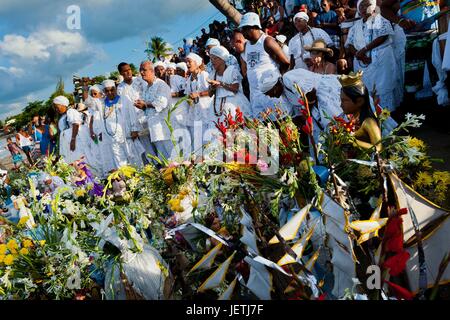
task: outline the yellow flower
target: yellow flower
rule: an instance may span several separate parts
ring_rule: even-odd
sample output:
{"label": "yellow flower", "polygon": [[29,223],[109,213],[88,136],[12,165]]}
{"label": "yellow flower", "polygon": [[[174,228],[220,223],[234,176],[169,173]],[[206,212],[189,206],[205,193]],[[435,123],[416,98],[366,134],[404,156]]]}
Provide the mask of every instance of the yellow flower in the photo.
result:
{"label": "yellow flower", "polygon": [[143,173],[147,175],[151,175],[154,172],[153,167],[152,165],[146,165],[143,170]]}
{"label": "yellow flower", "polygon": [[19,251],[20,253],[20,254],[24,255],[28,255],[29,254],[29,250],[27,248],[23,248]]}
{"label": "yellow flower", "polygon": [[193,200],[192,202],[192,206],[193,208],[197,208],[198,206],[198,200]]}
{"label": "yellow flower", "polygon": [[75,191],[75,195],[78,197],[84,197],[86,194],[86,190],[82,189],[78,189]]}
{"label": "yellow flower", "polygon": [[7,255],[6,256],[3,261],[5,265],[10,266],[13,264],[14,260],[14,259],[13,255],[9,254]]}
{"label": "yellow flower", "polygon": [[27,239],[26,239],[22,242],[22,246],[25,248],[29,248],[33,246],[33,242],[31,240]]}
{"label": "yellow flower", "polygon": [[46,240],[40,240],[39,243],[42,247],[43,246],[46,244]]}
{"label": "yellow flower", "polygon": [[18,226],[24,226],[29,219],[29,217],[28,216],[25,216],[21,217],[18,223]]}
{"label": "yellow flower", "polygon": [[425,143],[421,140],[416,138],[410,137],[408,140],[408,145],[411,147],[419,149],[421,151],[425,149],[426,147]]}
{"label": "yellow flower", "polygon": [[4,261],[5,257],[4,253],[3,255],[2,253],[0,256],[0,263],[2,263]]}
{"label": "yellow flower", "polygon": [[168,168],[163,171],[163,178],[166,184],[170,186],[171,185],[174,183],[173,172],[176,169],[173,167],[169,168]]}
{"label": "yellow flower", "polygon": [[445,185],[450,184],[450,172],[444,171],[437,171],[433,173],[433,178],[435,182],[444,184]]}
{"label": "yellow flower", "polygon": [[0,244],[0,255],[4,255],[5,254],[7,250],[7,246],[4,244]]}
{"label": "yellow flower", "polygon": [[17,242],[13,239],[12,238],[9,242],[8,240],[7,247],[10,251],[14,253],[18,247],[18,246]]}
{"label": "yellow flower", "polygon": [[415,182],[415,186],[418,187],[424,187],[431,186],[433,182],[433,179],[431,175],[430,175],[426,172],[420,172],[417,174],[417,178]]}

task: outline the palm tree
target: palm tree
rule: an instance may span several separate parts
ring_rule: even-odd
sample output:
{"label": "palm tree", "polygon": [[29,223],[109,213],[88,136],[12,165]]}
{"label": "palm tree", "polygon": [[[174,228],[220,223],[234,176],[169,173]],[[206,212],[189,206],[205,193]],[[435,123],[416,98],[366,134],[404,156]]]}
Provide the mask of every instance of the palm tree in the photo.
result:
{"label": "palm tree", "polygon": [[214,6],[224,15],[230,20],[237,25],[239,25],[242,15],[236,8],[231,5],[229,0],[209,0],[210,3]]}
{"label": "palm tree", "polygon": [[161,60],[166,57],[170,55],[172,50],[168,43],[164,41],[161,37],[154,37],[149,41],[151,42],[147,42],[147,48],[145,51],[147,54],[149,59],[156,63],[156,60]]}

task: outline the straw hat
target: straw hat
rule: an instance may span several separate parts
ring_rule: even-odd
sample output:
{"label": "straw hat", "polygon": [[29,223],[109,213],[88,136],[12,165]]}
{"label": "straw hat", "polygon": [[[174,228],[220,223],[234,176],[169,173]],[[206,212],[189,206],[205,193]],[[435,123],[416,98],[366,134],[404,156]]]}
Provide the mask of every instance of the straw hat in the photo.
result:
{"label": "straw hat", "polygon": [[303,48],[307,51],[312,52],[310,51],[322,52],[328,54],[329,56],[333,56],[333,49],[332,51],[329,47],[328,49],[325,42],[323,39],[318,39],[314,41],[311,46],[306,46]]}

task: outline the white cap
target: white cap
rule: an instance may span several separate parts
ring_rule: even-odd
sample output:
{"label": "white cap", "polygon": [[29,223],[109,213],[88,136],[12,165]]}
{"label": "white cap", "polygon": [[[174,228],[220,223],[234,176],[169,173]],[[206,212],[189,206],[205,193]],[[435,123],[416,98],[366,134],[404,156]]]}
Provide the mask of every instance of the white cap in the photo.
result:
{"label": "white cap", "polygon": [[166,68],[166,64],[164,62],[160,61],[159,61],[155,63],[154,66],[155,69],[160,66],[164,67],[165,68]]}
{"label": "white cap", "polygon": [[228,61],[230,54],[228,50],[225,47],[219,46],[215,47],[213,47],[210,51],[210,55],[213,55],[221,59],[226,62]]}
{"label": "white cap", "polygon": [[90,92],[95,91],[100,93],[104,90],[102,90],[102,86],[98,84],[96,84],[92,86],[89,89],[89,93],[92,93]]}
{"label": "white cap", "polygon": [[259,90],[263,93],[266,93],[272,89],[278,82],[281,76],[281,74],[277,71],[279,70],[265,70],[262,74],[258,82],[258,86]]}
{"label": "white cap", "polygon": [[178,68],[184,70],[186,73],[188,70],[188,68],[186,63],[184,62],[183,62],[176,64],[176,66],[177,70]]}
{"label": "white cap", "polygon": [[106,80],[102,82],[103,89],[109,88],[117,86],[116,85],[114,80]]}
{"label": "white cap", "polygon": [[285,43],[287,39],[288,38],[284,35],[277,35],[276,38],[276,40],[283,44],[285,44]]}
{"label": "white cap", "polygon": [[166,69],[171,69],[175,70],[177,67],[178,66],[174,63],[168,63]]}
{"label": "white cap", "polygon": [[70,103],[68,99],[64,96],[58,96],[54,98],[53,101],[54,104],[61,105],[68,107]]}
{"label": "white cap", "polygon": [[239,28],[242,28],[246,26],[256,26],[262,29],[259,16],[255,13],[251,12],[249,13],[247,13],[243,16],[242,16]]}
{"label": "white cap", "polygon": [[205,46],[205,47],[212,46],[216,47],[221,45],[218,39],[213,38],[209,38],[206,43]]}
{"label": "white cap", "polygon": [[302,12],[297,13],[294,17],[294,23],[296,19],[302,19],[306,21],[307,22],[309,22],[309,17],[306,13],[302,11]]}
{"label": "white cap", "polygon": [[185,58],[188,59],[192,60],[196,62],[198,66],[201,66],[203,63],[203,59],[198,55],[194,53],[191,53]]}

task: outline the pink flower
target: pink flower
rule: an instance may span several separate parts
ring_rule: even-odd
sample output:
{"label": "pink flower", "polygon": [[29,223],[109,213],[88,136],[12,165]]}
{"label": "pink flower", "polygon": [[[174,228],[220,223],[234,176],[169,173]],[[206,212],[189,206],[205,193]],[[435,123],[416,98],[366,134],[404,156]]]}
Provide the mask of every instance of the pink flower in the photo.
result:
{"label": "pink flower", "polygon": [[269,168],[269,166],[266,162],[262,160],[258,160],[257,165],[258,169],[262,172],[266,172]]}

